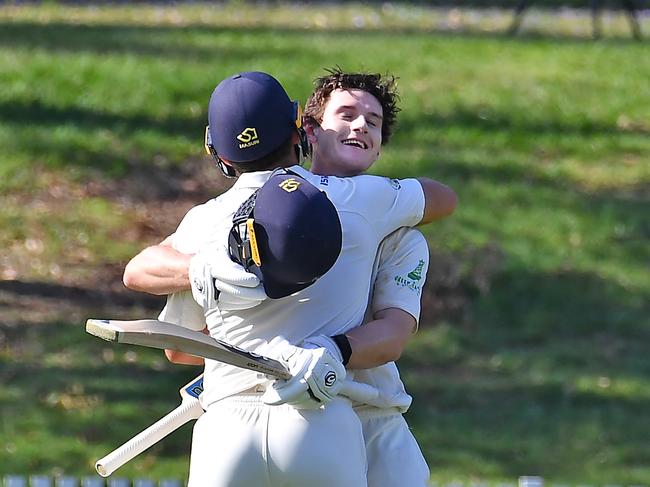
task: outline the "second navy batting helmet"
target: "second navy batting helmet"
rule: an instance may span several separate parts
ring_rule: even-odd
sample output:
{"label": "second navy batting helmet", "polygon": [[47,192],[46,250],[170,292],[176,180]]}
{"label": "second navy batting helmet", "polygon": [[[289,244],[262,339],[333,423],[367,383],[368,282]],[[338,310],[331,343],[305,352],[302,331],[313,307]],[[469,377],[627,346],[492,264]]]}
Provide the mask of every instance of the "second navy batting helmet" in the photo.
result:
{"label": "second navy batting helmet", "polygon": [[231,257],[250,271],[257,274],[262,281],[267,295],[271,298],[282,298],[306,288],[327,272],[335,263],[341,251],[342,239],[342,229],[336,208],[324,193],[300,176],[287,170],[279,170],[239,208],[234,217],[229,242]]}

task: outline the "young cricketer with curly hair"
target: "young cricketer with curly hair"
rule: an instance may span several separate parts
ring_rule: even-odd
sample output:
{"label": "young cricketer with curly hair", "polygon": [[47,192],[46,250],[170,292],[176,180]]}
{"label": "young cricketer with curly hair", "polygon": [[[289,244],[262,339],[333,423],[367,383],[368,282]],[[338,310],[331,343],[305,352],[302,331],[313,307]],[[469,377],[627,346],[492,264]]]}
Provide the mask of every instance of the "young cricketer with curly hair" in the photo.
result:
{"label": "young cricketer with curly hair", "polygon": [[[371,287],[364,325],[345,333],[351,342],[352,354],[346,368],[353,370],[355,381],[368,383],[380,389],[379,397],[370,404],[355,403],[355,409],[361,420],[368,464],[368,487],[423,487],[428,484],[429,470],[417,442],[403,416],[413,400],[406,392],[395,363],[407,342],[416,330],[420,311],[421,291],[425,281],[429,258],[427,242],[419,231],[404,227],[386,237],[378,249],[371,277]],[[317,174],[352,175],[364,172],[377,160],[382,146],[388,143],[393,132],[399,109],[395,78],[374,73],[348,73],[336,68],[316,80],[314,91],[307,101],[305,111],[305,128],[313,145],[313,157],[311,171]],[[440,190],[439,208],[453,209],[455,199],[452,193]]]}

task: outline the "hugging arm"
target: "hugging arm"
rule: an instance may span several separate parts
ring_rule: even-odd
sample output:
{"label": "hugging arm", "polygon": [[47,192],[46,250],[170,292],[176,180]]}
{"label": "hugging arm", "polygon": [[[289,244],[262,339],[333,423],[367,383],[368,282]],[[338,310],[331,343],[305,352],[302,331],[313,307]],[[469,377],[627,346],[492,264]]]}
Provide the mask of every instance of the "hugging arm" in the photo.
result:
{"label": "hugging arm", "polygon": [[166,295],[191,290],[194,298],[200,306],[206,307],[208,303],[207,288],[214,285],[218,291],[216,297],[222,310],[246,309],[255,306],[267,298],[258,278],[231,260],[225,247],[215,244],[206,246],[193,255],[180,252],[171,246],[171,236],[157,245],[147,247],[134,257],[126,266],[123,277],[124,286],[132,290],[159,295]]}
{"label": "hugging arm", "polygon": [[172,237],[170,236],[158,244],[147,247],[130,260],[125,269],[123,276],[123,284],[131,290],[158,295],[166,295],[190,289],[190,284],[188,270],[192,254],[184,254],[174,249],[171,244]]}
{"label": "hugging arm", "polygon": [[457,204],[457,196],[454,190],[447,186],[437,181],[427,178],[418,178],[423,190],[425,199],[425,204],[424,213],[422,219],[418,225],[422,225],[447,217],[453,213]]}
{"label": "hugging arm", "polygon": [[349,340],[352,352],[346,368],[351,369],[361,369],[372,368],[399,359],[408,341],[416,330],[416,320],[412,315],[403,310],[395,308],[388,308],[375,313],[372,321],[348,331],[345,335]]}

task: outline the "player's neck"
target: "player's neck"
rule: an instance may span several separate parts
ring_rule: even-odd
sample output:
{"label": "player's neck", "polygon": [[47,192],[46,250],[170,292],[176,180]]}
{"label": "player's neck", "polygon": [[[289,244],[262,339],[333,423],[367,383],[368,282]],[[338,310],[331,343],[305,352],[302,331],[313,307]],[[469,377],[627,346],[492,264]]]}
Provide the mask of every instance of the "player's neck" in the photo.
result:
{"label": "player's neck", "polygon": [[314,157],[311,162],[310,171],[315,174],[322,175],[332,175],[332,172],[328,170],[328,166],[322,162],[319,158]]}
{"label": "player's neck", "polygon": [[334,163],[334,162],[327,158],[320,157],[316,154],[314,154],[311,161],[310,170],[313,174],[322,175],[342,177],[350,176],[350,174],[345,173],[340,166]]}

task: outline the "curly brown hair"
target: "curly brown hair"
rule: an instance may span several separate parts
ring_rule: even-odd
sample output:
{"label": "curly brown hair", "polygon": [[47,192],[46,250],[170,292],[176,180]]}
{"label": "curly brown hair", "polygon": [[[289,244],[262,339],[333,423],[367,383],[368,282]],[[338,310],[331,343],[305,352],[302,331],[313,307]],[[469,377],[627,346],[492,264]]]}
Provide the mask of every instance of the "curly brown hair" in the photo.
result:
{"label": "curly brown hair", "polygon": [[393,131],[397,115],[400,109],[397,105],[399,98],[396,88],[397,80],[393,75],[382,75],[378,73],[346,73],[339,66],[325,70],[328,74],[314,80],[315,89],[306,102],[304,115],[307,120],[312,119],[321,124],[325,108],[332,92],[338,89],[347,90],[360,90],[371,94],[378,100],[383,109],[382,134],[382,145],[388,143]]}

